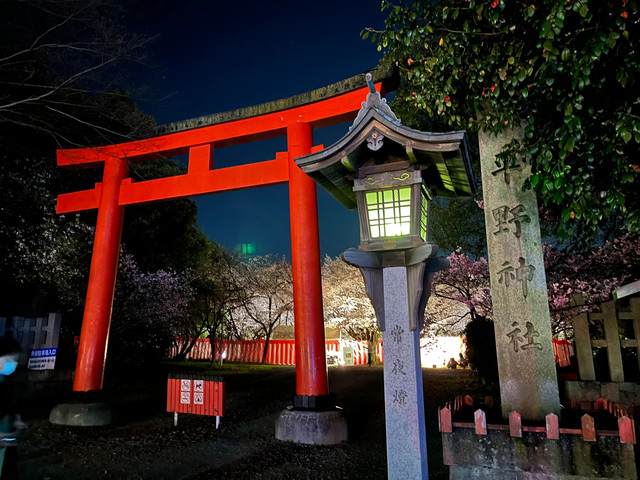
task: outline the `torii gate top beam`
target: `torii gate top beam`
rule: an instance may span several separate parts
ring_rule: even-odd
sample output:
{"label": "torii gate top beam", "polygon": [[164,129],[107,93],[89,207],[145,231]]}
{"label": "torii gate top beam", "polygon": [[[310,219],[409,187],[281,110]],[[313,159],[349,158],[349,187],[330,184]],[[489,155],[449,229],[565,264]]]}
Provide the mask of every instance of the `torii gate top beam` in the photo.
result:
{"label": "torii gate top beam", "polygon": [[[135,162],[187,153],[190,146],[210,144],[217,148],[286,135],[286,126],[298,122],[310,123],[313,128],[321,128],[352,120],[362,106],[362,99],[366,97],[365,74],[361,74],[328,86],[285,99],[235,110],[159,126],[156,131],[163,134],[151,138],[100,147],[73,149],[58,149],[57,154],[58,167],[95,167],[112,157],[125,158]],[[374,80],[383,91],[395,90],[395,74],[393,68],[379,68],[373,70]]]}
{"label": "torii gate top beam", "polygon": [[[222,147],[286,135],[288,127],[297,123],[306,123],[315,128],[337,124],[355,118],[366,95],[367,87],[358,87],[365,83],[363,74],[314,91],[270,103],[159,127],[160,131],[171,132],[151,138],[93,148],[57,150],[58,165],[64,167],[98,167],[111,159],[125,159],[131,162],[139,162],[189,153],[188,174],[133,183],[130,178],[124,179],[120,187],[118,204],[122,206],[283,183],[289,180],[288,153],[277,152],[274,160],[217,169],[213,169],[213,149]],[[67,213],[97,208],[103,184],[97,183],[93,189],[63,194],[58,197],[57,213]],[[379,88],[385,90],[385,85],[393,89],[393,69],[378,69],[375,73]],[[323,146],[316,146],[311,151],[320,150]]]}

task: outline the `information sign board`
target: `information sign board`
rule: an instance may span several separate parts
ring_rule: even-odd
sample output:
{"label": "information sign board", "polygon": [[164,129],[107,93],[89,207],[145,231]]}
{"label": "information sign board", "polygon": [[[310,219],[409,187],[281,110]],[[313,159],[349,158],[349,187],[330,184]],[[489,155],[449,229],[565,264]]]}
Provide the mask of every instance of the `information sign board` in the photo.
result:
{"label": "information sign board", "polygon": [[31,350],[28,362],[28,369],[33,370],[41,370],[54,369],[57,351],[57,348],[46,348],[42,349],[33,349]]}

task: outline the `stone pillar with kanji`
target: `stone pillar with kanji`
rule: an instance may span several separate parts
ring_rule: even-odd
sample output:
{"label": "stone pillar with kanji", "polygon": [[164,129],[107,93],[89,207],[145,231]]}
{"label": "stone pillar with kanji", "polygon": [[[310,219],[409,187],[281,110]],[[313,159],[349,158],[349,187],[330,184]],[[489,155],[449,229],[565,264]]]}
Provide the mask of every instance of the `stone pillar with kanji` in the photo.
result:
{"label": "stone pillar with kanji", "polygon": [[514,139],[521,138],[521,131],[509,130],[497,136],[481,131],[479,138],[485,218],[500,386],[502,413],[505,418],[514,410],[520,413],[523,419],[541,421],[549,413],[559,414],[560,406],[544,265],[537,201],[534,190],[523,190],[523,184],[531,174],[531,168],[518,155],[506,156],[499,155],[504,147]]}
{"label": "stone pillar with kanji", "polygon": [[366,289],[374,307],[379,327],[383,334],[384,356],[384,385],[388,476],[389,480],[428,479],[428,472],[423,380],[420,353],[420,336],[426,304],[430,296],[434,272],[450,267],[446,258],[436,257],[439,248],[434,244],[425,244],[419,247],[403,251],[369,252],[350,249],[342,254],[343,260],[352,265],[359,267],[363,276]]}

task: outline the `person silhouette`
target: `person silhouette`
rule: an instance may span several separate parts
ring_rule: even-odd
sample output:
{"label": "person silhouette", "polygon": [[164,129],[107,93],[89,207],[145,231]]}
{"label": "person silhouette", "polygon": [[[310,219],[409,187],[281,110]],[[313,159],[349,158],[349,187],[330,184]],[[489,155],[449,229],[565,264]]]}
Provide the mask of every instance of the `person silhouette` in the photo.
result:
{"label": "person silhouette", "polygon": [[19,344],[9,337],[0,337],[0,480],[17,478],[17,455],[16,448],[17,438],[16,433],[24,427],[16,412],[14,386],[11,376],[15,371],[18,365],[20,350]]}

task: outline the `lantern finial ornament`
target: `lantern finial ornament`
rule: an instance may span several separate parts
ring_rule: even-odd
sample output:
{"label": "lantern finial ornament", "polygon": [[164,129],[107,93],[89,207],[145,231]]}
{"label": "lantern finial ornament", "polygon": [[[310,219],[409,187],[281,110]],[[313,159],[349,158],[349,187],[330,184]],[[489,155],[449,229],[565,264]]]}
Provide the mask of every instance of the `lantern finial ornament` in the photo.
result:
{"label": "lantern finial ornament", "polygon": [[400,125],[401,121],[397,117],[388,105],[385,98],[381,97],[380,93],[376,90],[373,82],[371,73],[366,73],[366,80],[370,93],[366,96],[366,101],[362,103],[362,107],[357,116],[353,124],[350,128],[350,130],[356,126],[365,115],[369,109],[374,108],[389,121],[396,125]]}

